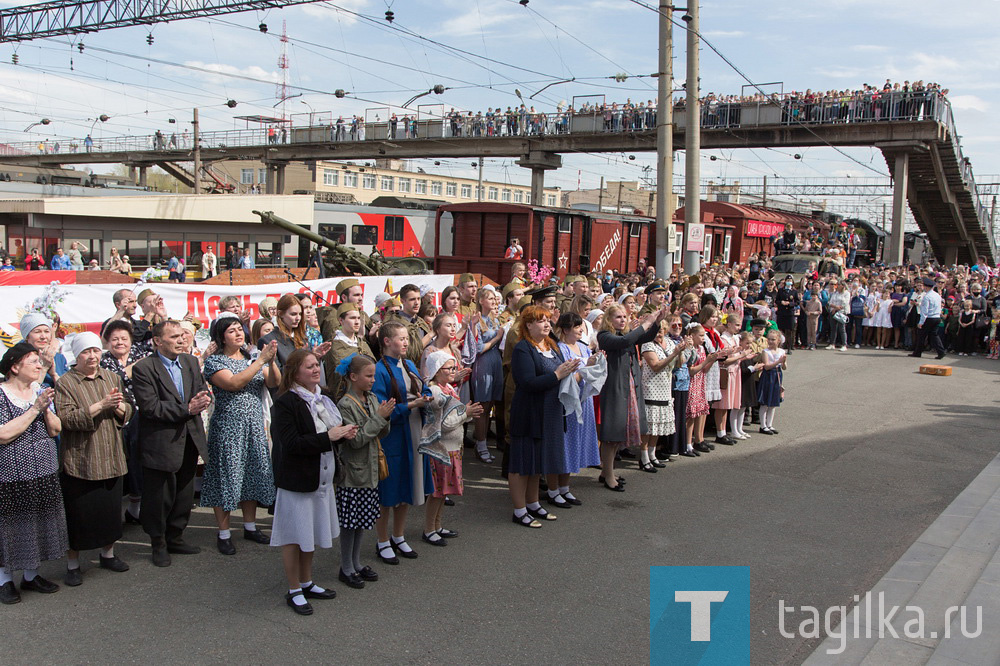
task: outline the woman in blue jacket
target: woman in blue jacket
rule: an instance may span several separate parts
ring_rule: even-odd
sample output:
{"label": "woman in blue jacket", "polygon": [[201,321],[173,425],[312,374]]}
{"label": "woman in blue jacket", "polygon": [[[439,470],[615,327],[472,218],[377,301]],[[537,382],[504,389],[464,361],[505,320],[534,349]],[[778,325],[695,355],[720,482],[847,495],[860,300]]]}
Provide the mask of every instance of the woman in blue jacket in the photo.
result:
{"label": "woman in blue jacket", "polygon": [[[409,342],[409,335],[406,326],[396,320],[382,324],[378,334],[382,355],[381,361],[377,364],[375,382],[372,390],[380,402],[392,398],[397,402],[390,419],[390,433],[380,441],[388,464],[389,476],[379,482],[379,499],[382,510],[376,524],[378,556],[383,562],[394,565],[400,563],[397,555],[409,559],[417,558],[417,554],[406,542],[404,532],[409,505],[423,505],[426,497],[434,492],[429,463],[417,450],[421,427],[420,406],[432,399],[430,391],[422,381],[414,363],[406,358]],[[393,520],[391,542],[389,532],[390,508]]]}

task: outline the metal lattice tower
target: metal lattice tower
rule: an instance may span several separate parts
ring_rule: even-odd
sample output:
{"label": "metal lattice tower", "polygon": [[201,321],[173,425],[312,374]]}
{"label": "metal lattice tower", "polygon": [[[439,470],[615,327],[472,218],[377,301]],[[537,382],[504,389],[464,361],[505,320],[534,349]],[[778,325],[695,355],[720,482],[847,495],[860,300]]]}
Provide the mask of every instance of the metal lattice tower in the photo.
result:
{"label": "metal lattice tower", "polygon": [[289,63],[287,53],[288,38],[286,21],[283,21],[282,28],[282,33],[280,38],[281,44],[281,52],[277,61],[277,65],[281,73],[281,80],[276,86],[276,97],[282,108],[282,119],[286,119],[286,101],[288,98],[288,75]]}
{"label": "metal lattice tower", "polygon": [[254,10],[264,10],[314,2],[319,0],[56,0],[51,2],[27,5],[0,10],[0,43],[24,41],[61,35],[86,33],[106,29],[233,13]]}

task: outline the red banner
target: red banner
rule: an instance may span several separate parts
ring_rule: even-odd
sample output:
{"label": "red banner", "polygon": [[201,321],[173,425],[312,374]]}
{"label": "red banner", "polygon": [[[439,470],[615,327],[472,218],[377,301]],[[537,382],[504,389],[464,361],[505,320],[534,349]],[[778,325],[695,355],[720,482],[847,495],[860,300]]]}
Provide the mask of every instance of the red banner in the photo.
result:
{"label": "red banner", "polygon": [[58,271],[50,270],[28,271],[0,271],[0,286],[27,285],[47,285],[55,281],[61,284],[77,284],[77,278],[76,271]]}
{"label": "red banner", "polygon": [[747,220],[746,227],[746,231],[745,235],[749,237],[763,237],[765,238],[781,234],[784,230],[784,225],[780,223],[767,222],[754,220]]}

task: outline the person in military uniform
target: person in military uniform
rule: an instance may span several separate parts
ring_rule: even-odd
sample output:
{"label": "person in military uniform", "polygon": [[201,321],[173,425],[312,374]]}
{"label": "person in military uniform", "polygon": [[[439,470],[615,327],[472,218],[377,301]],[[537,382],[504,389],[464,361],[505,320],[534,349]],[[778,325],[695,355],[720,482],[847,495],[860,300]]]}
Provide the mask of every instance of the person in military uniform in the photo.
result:
{"label": "person in military uniform", "polygon": [[641,318],[656,311],[663,304],[668,288],[662,280],[655,280],[645,288],[646,299],[645,303],[639,312],[638,317]]}
{"label": "person in military uniform", "polygon": [[498,317],[498,320],[501,326],[505,326],[516,318],[518,313],[517,304],[525,294],[524,287],[514,281],[504,286],[501,292],[505,307]]}
{"label": "person in military uniform", "polygon": [[588,294],[595,303],[599,302],[602,292],[602,286],[600,280],[594,277],[587,278],[588,288]]}
{"label": "person in military uniform", "polygon": [[573,286],[577,278],[581,276],[573,275],[567,275],[563,281],[562,290],[555,294],[555,309],[564,310],[566,305],[572,298],[574,294],[574,288]]}
{"label": "person in military uniform", "polygon": [[419,367],[421,363],[424,348],[433,336],[431,326],[419,315],[422,299],[419,287],[413,284],[406,284],[400,290],[398,296],[402,309],[387,316],[386,320],[398,319],[407,326],[409,338],[409,344],[406,357]]}
{"label": "person in military uniform", "polygon": [[[371,335],[373,340],[378,327],[364,311],[363,306],[364,291],[359,281],[354,278],[347,278],[339,282],[335,287],[340,303],[354,303],[361,316],[361,323],[360,336],[367,339]],[[317,312],[321,323],[320,328],[324,340],[333,340],[340,325],[339,318],[339,308],[320,308]],[[325,310],[325,316],[318,311]]]}
{"label": "person in military uniform", "polygon": [[460,304],[458,308],[458,313],[462,315],[463,321],[478,312],[477,298],[478,286],[472,273],[464,273],[459,276],[457,287],[460,299]]}
{"label": "person in military uniform", "polygon": [[344,302],[337,307],[336,316],[340,327],[335,331],[331,348],[323,358],[327,381],[327,391],[336,396],[344,378],[336,372],[337,366],[342,360],[355,353],[366,355],[374,359],[375,357],[369,344],[361,333],[362,319],[362,313],[354,302]]}

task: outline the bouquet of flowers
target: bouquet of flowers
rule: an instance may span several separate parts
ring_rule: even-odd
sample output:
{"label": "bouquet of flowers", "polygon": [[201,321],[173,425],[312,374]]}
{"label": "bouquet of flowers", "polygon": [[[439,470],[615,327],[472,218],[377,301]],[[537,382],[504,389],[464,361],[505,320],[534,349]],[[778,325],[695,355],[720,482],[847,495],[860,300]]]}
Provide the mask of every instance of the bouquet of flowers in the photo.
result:
{"label": "bouquet of flowers", "polygon": [[51,320],[56,320],[58,317],[56,310],[56,306],[63,302],[68,295],[68,291],[61,288],[61,284],[57,281],[53,281],[46,286],[42,294],[39,296],[25,308],[25,313],[30,312],[38,312],[44,314]]}
{"label": "bouquet of flowers", "polygon": [[532,283],[542,285],[547,284],[549,279],[555,271],[554,267],[543,265],[540,266],[537,260],[531,258],[527,265],[527,272],[529,279]]}
{"label": "bouquet of flowers", "polygon": [[151,266],[141,274],[140,281],[142,282],[163,281],[169,278],[169,271]]}

